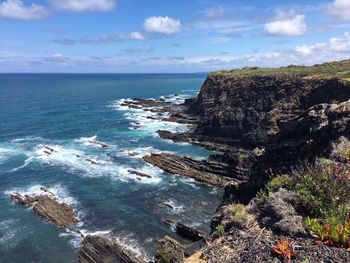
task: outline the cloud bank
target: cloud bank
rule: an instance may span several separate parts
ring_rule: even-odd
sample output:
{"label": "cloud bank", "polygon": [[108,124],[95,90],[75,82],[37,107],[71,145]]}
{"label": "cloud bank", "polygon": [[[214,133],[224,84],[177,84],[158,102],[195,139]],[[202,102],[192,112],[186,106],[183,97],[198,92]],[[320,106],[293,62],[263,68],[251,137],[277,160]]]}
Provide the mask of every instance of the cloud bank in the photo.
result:
{"label": "cloud bank", "polygon": [[48,13],[46,9],[42,6],[34,4],[27,6],[25,6],[23,2],[20,0],[7,0],[1,3],[0,4],[0,17],[11,19],[27,20],[38,19],[42,19],[47,17]]}

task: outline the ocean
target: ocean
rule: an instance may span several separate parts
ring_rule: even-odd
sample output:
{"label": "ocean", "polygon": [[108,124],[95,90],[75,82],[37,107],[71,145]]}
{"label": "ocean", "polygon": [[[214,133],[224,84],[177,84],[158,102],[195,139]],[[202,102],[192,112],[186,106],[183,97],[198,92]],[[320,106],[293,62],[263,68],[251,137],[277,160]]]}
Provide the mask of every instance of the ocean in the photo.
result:
{"label": "ocean", "polygon": [[[163,223],[163,219],[171,219],[208,232],[211,219],[222,198],[222,190],[198,184],[192,180],[167,173],[142,161],[142,156],[155,152],[168,152],[200,159],[208,157],[212,152],[188,144],[171,142],[160,139],[156,134],[157,129],[165,129],[173,131],[186,131],[186,125],[160,121],[148,118],[155,113],[122,107],[121,103],[128,98],[162,98],[179,104],[186,98],[197,96],[206,74],[0,74],[0,262],[76,262],[77,257],[82,239],[76,230],[86,234],[109,234],[121,244],[135,253],[151,260],[154,255],[156,240],[165,235],[180,239],[171,227]],[[57,228],[35,215],[31,209],[23,207],[11,201],[9,193],[16,191],[23,193],[38,193],[41,187],[46,187],[56,195],[60,201],[68,203],[78,212],[80,222],[72,231]],[[135,170],[151,175],[152,178],[138,178],[128,170]],[[109,146],[105,149],[88,141],[93,140],[101,141]],[[44,145],[54,148],[55,152],[49,156],[45,153]],[[85,162],[87,158],[97,161],[96,165]],[[77,154],[83,158],[76,158]]]}

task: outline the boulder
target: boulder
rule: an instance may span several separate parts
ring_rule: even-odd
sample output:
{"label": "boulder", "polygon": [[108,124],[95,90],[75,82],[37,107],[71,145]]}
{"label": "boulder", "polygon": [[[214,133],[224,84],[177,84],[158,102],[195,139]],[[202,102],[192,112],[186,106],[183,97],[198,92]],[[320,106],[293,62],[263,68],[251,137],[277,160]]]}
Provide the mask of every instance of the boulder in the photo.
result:
{"label": "boulder", "polygon": [[306,233],[303,217],[299,215],[296,211],[298,204],[297,198],[294,193],[282,188],[268,197],[267,197],[263,205],[262,210],[263,216],[261,222],[265,225],[269,227],[277,234],[292,236],[304,236]]}

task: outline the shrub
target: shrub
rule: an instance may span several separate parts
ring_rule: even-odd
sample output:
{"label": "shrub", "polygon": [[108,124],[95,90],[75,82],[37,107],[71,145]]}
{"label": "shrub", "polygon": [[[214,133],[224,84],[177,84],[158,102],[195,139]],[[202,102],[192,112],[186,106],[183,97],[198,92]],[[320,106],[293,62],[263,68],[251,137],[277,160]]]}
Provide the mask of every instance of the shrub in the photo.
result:
{"label": "shrub", "polygon": [[249,215],[246,210],[246,208],[244,205],[240,204],[235,204],[232,209],[232,220],[234,224],[241,226],[243,226],[247,224],[249,220]]}
{"label": "shrub", "polygon": [[306,220],[306,224],[310,229],[313,233],[319,237],[319,242],[322,242],[326,244],[339,246],[347,248],[350,252],[350,219],[346,220],[342,223],[330,224],[322,224],[319,220],[315,219],[310,219],[309,216]]}
{"label": "shrub", "polygon": [[219,224],[221,225],[216,226],[215,231],[216,231],[219,236],[220,234],[220,236],[224,234],[225,230],[223,225]]}
{"label": "shrub", "polygon": [[275,246],[272,248],[275,253],[281,257],[282,257],[283,260],[287,260],[289,261],[293,258],[294,258],[296,254],[295,253],[293,248],[292,243],[289,239],[286,239],[282,240],[278,240],[275,242]]}
{"label": "shrub", "polygon": [[258,192],[256,198],[258,204],[262,204],[265,201],[266,197],[270,196],[272,193],[277,192],[280,188],[285,187],[283,188],[291,189],[293,184],[293,182],[291,178],[286,175],[280,175],[273,177],[265,186],[265,187]]}
{"label": "shrub", "polygon": [[349,201],[350,199],[350,171],[347,166],[336,162],[325,162],[321,160],[316,162],[314,165],[305,166],[292,174],[293,184],[291,187],[296,192],[301,203],[307,215],[314,217],[323,219],[326,221],[332,221],[335,223],[349,219],[350,207]]}

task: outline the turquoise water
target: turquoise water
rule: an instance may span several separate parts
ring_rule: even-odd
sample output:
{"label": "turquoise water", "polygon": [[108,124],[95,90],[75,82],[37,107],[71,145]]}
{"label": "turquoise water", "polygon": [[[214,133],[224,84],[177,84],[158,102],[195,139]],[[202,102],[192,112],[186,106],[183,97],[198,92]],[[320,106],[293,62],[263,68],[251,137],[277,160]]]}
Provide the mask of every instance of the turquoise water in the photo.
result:
{"label": "turquoise water", "polygon": [[[123,99],[136,97],[147,98],[156,98],[163,96],[176,103],[181,103],[184,98],[196,96],[206,76],[201,74],[121,75],[74,75],[2,74],[0,80],[0,262],[75,262],[81,240],[77,232],[107,234],[138,254],[143,254],[148,258],[152,258],[156,240],[164,235],[169,235],[178,238],[170,227],[162,223],[162,219],[170,218],[207,231],[212,216],[220,201],[222,192],[217,189],[203,186],[181,177],[167,174],[141,160],[142,156],[154,152],[167,151],[196,158],[206,158],[211,152],[190,145],[174,143],[162,140],[154,132],[159,129],[168,129],[174,131],[183,131],[187,127],[183,125],[156,121],[146,118],[153,113],[126,109],[120,106]],[[10,200],[9,193],[13,191],[24,193],[38,193],[41,186],[48,188],[58,196],[61,201],[65,201],[75,208],[79,215],[80,223],[71,231],[56,228],[34,215],[33,211],[15,204]],[[127,171],[132,169],[152,175],[151,179],[146,178],[138,179]],[[102,148],[89,143],[92,138],[108,144],[109,148]],[[48,145],[57,151],[49,157],[45,154],[43,145]],[[86,158],[98,161],[97,165],[86,163]],[[171,204],[175,209],[169,208],[166,204]],[[138,153],[131,157],[129,153]]]}

